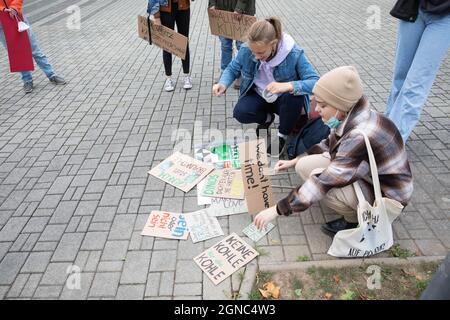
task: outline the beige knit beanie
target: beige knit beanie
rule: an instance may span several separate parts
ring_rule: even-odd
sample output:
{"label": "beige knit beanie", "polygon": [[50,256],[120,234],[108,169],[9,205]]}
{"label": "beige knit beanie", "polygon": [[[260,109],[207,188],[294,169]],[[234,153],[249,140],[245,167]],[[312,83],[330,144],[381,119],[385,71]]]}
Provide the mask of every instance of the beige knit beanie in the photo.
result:
{"label": "beige knit beanie", "polygon": [[342,66],[332,70],[323,75],[316,83],[313,89],[313,94],[322,100],[328,105],[347,113],[358,101],[363,96],[362,82],[356,69],[352,66]]}

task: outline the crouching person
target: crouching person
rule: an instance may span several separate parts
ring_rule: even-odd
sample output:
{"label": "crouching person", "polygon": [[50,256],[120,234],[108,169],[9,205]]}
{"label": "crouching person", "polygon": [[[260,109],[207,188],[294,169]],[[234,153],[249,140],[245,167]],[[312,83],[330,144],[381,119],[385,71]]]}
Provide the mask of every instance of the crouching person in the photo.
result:
{"label": "crouching person", "polygon": [[406,206],[411,197],[413,189],[413,180],[402,137],[393,122],[381,114],[369,108],[368,100],[364,97],[361,81],[355,67],[345,66],[334,69],[320,78],[312,90],[317,103],[316,110],[331,129],[329,137],[308,150],[309,155],[288,161],[279,161],[276,165],[276,170],[285,170],[293,166],[304,182],[301,186],[293,190],[275,206],[260,212],[255,218],[255,223],[260,229],[279,215],[289,215],[303,211],[319,200],[342,217],[324,224],[321,230],[332,236],[342,230],[354,228],[358,225],[357,212],[357,197],[352,183],[358,181],[366,200],[373,204],[374,198],[368,155],[363,134],[358,131],[363,131],[368,137],[377,163],[382,195],[395,200]]}
{"label": "crouching person", "polygon": [[282,27],[279,19],[273,17],[268,19],[255,22],[250,28],[248,34],[248,43],[242,45],[236,57],[225,69],[218,83],[213,86],[213,92],[217,97],[224,93],[234,80],[241,76],[240,93],[239,99],[234,109],[234,118],[241,123],[258,123],[261,129],[268,128],[275,119],[275,114],[280,116],[280,125],[278,129],[279,143],[279,154],[284,152],[287,138],[291,133],[299,118],[303,114],[307,114],[309,110],[309,96],[315,83],[319,78],[318,74],[308,60],[303,50],[297,45],[292,37],[282,32]]}

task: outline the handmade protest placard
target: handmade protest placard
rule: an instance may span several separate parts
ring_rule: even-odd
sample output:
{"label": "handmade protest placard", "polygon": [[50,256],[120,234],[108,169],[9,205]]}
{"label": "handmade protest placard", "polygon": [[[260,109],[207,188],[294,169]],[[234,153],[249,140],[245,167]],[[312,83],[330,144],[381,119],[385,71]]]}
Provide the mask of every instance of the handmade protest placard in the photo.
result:
{"label": "handmade protest placard", "polygon": [[[181,58],[181,59],[185,59],[187,48],[188,42],[188,38],[180,34],[169,28],[162,25],[156,25],[150,21],[151,26],[150,30],[152,43],[166,51],[171,53]],[[148,22],[147,18],[142,16],[138,16],[138,33],[139,37],[149,42],[149,29]]]}
{"label": "handmade protest placard", "polygon": [[178,152],[176,152],[148,172],[148,173],[160,179],[185,192],[189,191],[197,184],[210,172],[215,169],[212,166],[201,162],[191,157],[182,154]]}
{"label": "handmade protest placard", "polygon": [[232,137],[234,138],[221,142],[213,142],[206,144],[201,144],[194,147],[194,158],[203,162],[213,164],[216,169],[223,169],[228,168],[239,169],[240,165],[238,149],[239,139],[238,137]]}
{"label": "handmade protest placard", "polygon": [[253,222],[252,223],[245,228],[244,227],[243,233],[246,235],[256,243],[257,242],[268,233],[276,226],[270,222],[267,224],[263,230],[259,230]]}
{"label": "handmade protest placard", "polygon": [[194,261],[215,285],[218,284],[245,265],[258,256],[258,252],[249,245],[235,233],[233,233],[194,258]]}
{"label": "handmade protest placard", "polygon": [[198,183],[196,189],[197,187],[197,203],[199,206],[204,205],[210,205],[213,198],[209,197],[205,197],[201,195],[206,183],[206,179],[204,179]]}
{"label": "handmade protest placard", "polygon": [[204,210],[199,210],[199,211],[188,213],[185,216],[187,224],[191,237],[192,241],[195,243],[200,241],[204,241],[212,238],[220,236],[224,234],[222,229],[216,217],[211,216]]}
{"label": "handmade protest placard", "polygon": [[237,199],[244,199],[244,193],[242,177],[241,170],[236,170],[224,169],[222,170],[216,170],[211,173],[206,177],[205,181],[204,188],[201,195],[208,197],[215,197]]}
{"label": "handmade protest placard", "polygon": [[247,205],[245,200],[234,199],[218,198],[211,198],[211,205],[206,209],[209,215],[214,216],[223,216],[237,214],[244,213],[248,211]]}
{"label": "handmade protest placard", "polygon": [[211,32],[211,34],[225,37],[231,39],[238,40],[243,42],[246,41],[246,36],[249,29],[252,24],[257,21],[256,17],[248,15],[239,15],[235,13],[221,10],[213,10],[209,9],[208,14]]}
{"label": "handmade protest placard", "polygon": [[189,232],[187,227],[187,223],[184,215],[179,213],[175,213],[160,211],[152,211],[140,235],[147,236],[161,237],[163,238],[185,240],[187,239]]}
{"label": "handmade protest placard", "polygon": [[251,214],[255,214],[274,205],[274,200],[272,191],[270,178],[264,174],[264,168],[267,168],[268,160],[266,149],[265,141],[264,139],[260,139],[239,144],[239,154],[241,165],[241,170],[243,178],[245,198],[247,203],[248,211]]}

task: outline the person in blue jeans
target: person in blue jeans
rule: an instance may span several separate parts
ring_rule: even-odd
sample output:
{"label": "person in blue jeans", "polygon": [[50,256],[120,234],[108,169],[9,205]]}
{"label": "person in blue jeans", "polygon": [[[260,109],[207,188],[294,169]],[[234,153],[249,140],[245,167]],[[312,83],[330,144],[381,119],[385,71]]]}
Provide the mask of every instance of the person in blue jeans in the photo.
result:
{"label": "person in blue jeans", "polygon": [[[255,0],[209,0],[209,5],[208,3],[209,10],[220,10],[225,11],[232,12],[238,16],[243,14],[248,15],[255,15]],[[236,48],[238,52],[243,42],[236,40],[226,38],[222,36],[218,36],[221,43],[221,75],[232,60],[233,56],[233,42],[235,42]],[[233,86],[235,89],[239,89],[240,85],[240,77],[234,81]]]}
{"label": "person in blue jeans", "polygon": [[392,86],[385,110],[385,115],[395,123],[400,132],[405,144],[419,119],[421,113],[440,66],[450,47],[450,0],[445,0],[416,0],[416,7],[411,10],[413,1],[399,1],[391,12],[393,16],[399,18],[398,35]]}
{"label": "person in blue jeans", "polygon": [[309,96],[319,77],[315,69],[308,60],[303,49],[299,47],[291,36],[282,32],[282,27],[279,19],[273,17],[255,22],[250,28],[248,34],[248,44],[243,44],[236,57],[225,69],[218,83],[213,86],[213,93],[217,96],[221,96],[236,78],[242,75],[239,99],[234,109],[234,118],[241,123],[258,123],[260,128],[268,128],[275,118],[275,114],[279,115],[280,124],[278,129],[279,143],[279,155],[284,153],[286,145],[286,140],[291,133],[301,115],[309,113]]}
{"label": "person in blue jeans", "polygon": [[[63,85],[67,82],[61,77],[56,74],[53,68],[48,61],[47,57],[42,53],[40,49],[35,35],[30,27],[27,31],[29,38],[32,51],[32,55],[35,61],[39,67],[45,74],[48,78],[51,83],[58,85]],[[21,72],[22,78],[23,84],[24,82],[23,88],[25,93],[31,93],[34,87],[33,84],[32,72]],[[0,42],[6,47],[6,43],[1,22],[0,25]],[[10,14],[13,19],[17,16],[17,11],[13,8],[8,8],[4,10]],[[24,22],[29,26],[31,26],[27,18],[23,15]]]}

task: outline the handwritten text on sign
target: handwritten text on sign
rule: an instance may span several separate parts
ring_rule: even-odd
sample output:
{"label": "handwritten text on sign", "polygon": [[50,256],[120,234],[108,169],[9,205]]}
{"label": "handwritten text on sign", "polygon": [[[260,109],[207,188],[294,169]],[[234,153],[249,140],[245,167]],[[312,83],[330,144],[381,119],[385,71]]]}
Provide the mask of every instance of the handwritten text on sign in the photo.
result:
{"label": "handwritten text on sign", "polygon": [[185,214],[187,224],[193,243],[196,243],[200,241],[204,241],[212,238],[220,236],[224,234],[222,229],[216,217],[210,216],[206,210],[201,210]]}
{"label": "handwritten text on sign", "polygon": [[186,240],[188,236],[188,232],[186,220],[183,214],[166,212],[158,211],[152,211],[145,225],[141,235],[148,236],[160,237],[172,239],[179,239]]}
{"label": "handwritten text on sign", "polygon": [[244,199],[244,193],[242,177],[240,170],[222,169],[224,170],[216,170],[209,175],[206,179],[206,183],[203,190],[202,196],[213,197],[229,198],[236,199]]}
{"label": "handwritten text on sign", "polygon": [[219,10],[208,10],[208,14],[211,32],[213,35],[222,36],[231,39],[242,41],[246,41],[246,36],[249,29],[252,24],[257,21],[256,17],[247,15],[238,15],[232,12],[225,11]]}
{"label": "handwritten text on sign", "polygon": [[210,172],[214,169],[211,165],[205,164],[191,157],[182,154],[178,152],[176,152],[148,172],[150,174],[180,189],[185,192],[187,192],[193,188],[197,184]]}
{"label": "handwritten text on sign", "polygon": [[270,178],[264,175],[264,170],[267,166],[268,161],[267,156],[265,143],[264,139],[260,139],[239,144],[239,154],[240,158],[242,175],[244,180],[244,190],[249,214],[255,214],[274,205],[274,200],[271,185]]}
{"label": "handwritten text on sign", "polygon": [[201,268],[215,285],[216,285],[225,279],[246,264],[258,256],[258,252],[249,245],[235,233],[233,233],[202,253],[194,258],[194,262]]}
{"label": "handwritten text on sign", "polygon": [[[187,48],[188,42],[188,38],[178,33],[173,30],[162,25],[155,25],[151,22],[151,30],[152,42],[157,46],[181,58],[181,59],[185,59]],[[139,37],[147,41],[149,41],[148,23],[147,18],[142,16],[138,16],[138,31]]]}

